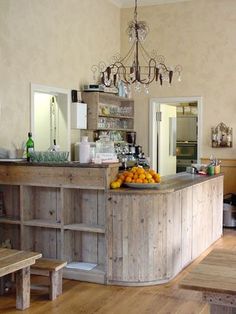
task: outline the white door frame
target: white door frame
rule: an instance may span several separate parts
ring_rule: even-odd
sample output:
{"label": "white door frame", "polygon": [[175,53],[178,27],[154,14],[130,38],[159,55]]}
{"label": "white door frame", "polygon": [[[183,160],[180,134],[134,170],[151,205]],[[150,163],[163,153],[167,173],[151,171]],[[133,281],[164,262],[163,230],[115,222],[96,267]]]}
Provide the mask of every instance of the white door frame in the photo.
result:
{"label": "white door frame", "polygon": [[156,138],[157,140],[158,129],[156,115],[157,109],[159,108],[160,104],[174,104],[183,103],[196,102],[198,107],[198,144],[197,142],[198,148],[198,153],[197,158],[198,162],[200,162],[202,142],[202,97],[200,96],[194,96],[190,97],[178,97],[164,98],[166,97],[158,98],[151,98],[149,102],[149,150],[150,162],[151,166],[153,169],[157,169],[157,143]]}
{"label": "white door frame", "polygon": [[70,111],[71,103],[71,91],[67,89],[42,85],[32,83],[30,84],[31,88],[30,87],[31,110],[30,115],[31,119],[30,124],[30,128],[33,135],[34,133],[35,128],[34,123],[34,94],[35,92],[51,94],[53,95],[58,94],[62,94],[66,96],[67,102],[67,123],[68,127],[67,134],[67,149],[69,152],[69,161],[70,159],[70,155],[71,145],[70,140],[71,142],[71,109]]}

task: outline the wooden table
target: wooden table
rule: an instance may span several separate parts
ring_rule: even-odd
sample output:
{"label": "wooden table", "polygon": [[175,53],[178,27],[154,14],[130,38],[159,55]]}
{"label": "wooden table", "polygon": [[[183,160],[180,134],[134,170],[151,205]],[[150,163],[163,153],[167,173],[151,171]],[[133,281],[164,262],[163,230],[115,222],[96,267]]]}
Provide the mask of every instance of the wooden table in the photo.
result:
{"label": "wooden table", "polygon": [[30,305],[30,266],[36,262],[34,261],[42,256],[42,254],[34,252],[21,251],[12,249],[0,248],[0,277],[4,276],[11,273],[16,272],[16,308],[22,310],[27,309]]}
{"label": "wooden table", "polygon": [[180,288],[203,291],[203,300],[208,302],[210,304],[211,314],[221,314],[236,313],[236,250],[214,249],[191,271],[188,274],[180,283]]}

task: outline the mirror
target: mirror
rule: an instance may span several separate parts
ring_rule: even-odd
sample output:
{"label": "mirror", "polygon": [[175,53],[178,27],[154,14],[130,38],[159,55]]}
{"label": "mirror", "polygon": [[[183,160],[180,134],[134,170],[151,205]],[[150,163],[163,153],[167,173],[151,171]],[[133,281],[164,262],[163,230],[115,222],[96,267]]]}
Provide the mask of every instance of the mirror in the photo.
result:
{"label": "mirror", "polygon": [[39,85],[31,84],[31,130],[33,137],[36,151],[47,151],[53,145],[55,141],[59,147],[60,151],[70,151],[70,90],[66,90],[58,88]]}

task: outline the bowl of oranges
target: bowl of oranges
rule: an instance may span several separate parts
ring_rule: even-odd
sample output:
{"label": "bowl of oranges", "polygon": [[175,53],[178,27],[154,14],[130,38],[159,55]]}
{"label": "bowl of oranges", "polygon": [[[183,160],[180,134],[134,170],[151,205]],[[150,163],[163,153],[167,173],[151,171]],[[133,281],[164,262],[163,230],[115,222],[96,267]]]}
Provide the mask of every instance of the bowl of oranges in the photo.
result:
{"label": "bowl of oranges", "polygon": [[160,186],[161,178],[160,174],[155,171],[151,169],[145,169],[142,167],[136,166],[138,167],[132,167],[132,169],[118,174],[115,180],[111,182],[111,188],[116,189],[114,188],[118,188],[122,186],[126,186],[128,187],[145,189],[146,188],[157,188]]}

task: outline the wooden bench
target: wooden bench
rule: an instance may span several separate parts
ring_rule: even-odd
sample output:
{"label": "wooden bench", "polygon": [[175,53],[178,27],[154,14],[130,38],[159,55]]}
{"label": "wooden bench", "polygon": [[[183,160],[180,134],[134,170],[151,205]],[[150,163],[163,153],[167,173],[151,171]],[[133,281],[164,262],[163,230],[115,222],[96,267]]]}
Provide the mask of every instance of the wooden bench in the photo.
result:
{"label": "wooden bench", "polygon": [[[27,309],[30,305],[30,267],[33,263],[43,255],[41,253],[31,252],[22,251],[4,248],[0,248],[0,278],[9,274],[15,273],[16,283],[16,308],[22,310]],[[4,281],[2,284],[2,294],[4,291]]]}
{"label": "wooden bench", "polygon": [[180,281],[180,288],[202,291],[203,293],[203,301],[207,301],[210,305],[210,314],[231,314],[236,313],[236,250],[214,249],[195,267]]}
{"label": "wooden bench", "polygon": [[50,283],[49,288],[49,299],[52,300],[56,299],[61,293],[62,295],[62,277],[63,267],[65,267],[67,263],[66,261],[41,258],[36,261],[36,263],[31,266],[31,273],[34,274],[38,275],[49,276]]}

